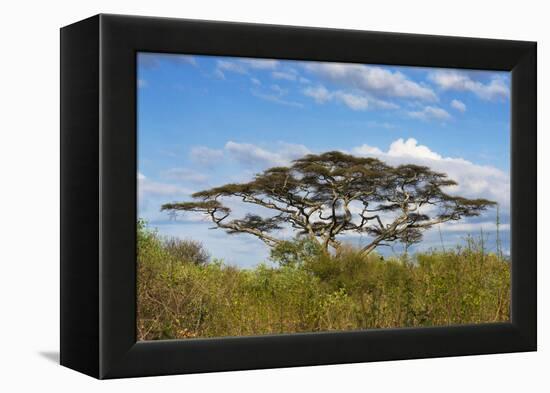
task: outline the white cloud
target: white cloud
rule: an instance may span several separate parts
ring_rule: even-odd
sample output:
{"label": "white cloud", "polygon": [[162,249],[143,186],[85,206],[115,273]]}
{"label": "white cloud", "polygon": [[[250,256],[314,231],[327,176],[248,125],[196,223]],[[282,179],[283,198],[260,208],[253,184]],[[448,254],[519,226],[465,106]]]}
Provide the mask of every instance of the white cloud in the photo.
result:
{"label": "white cloud", "polygon": [[191,160],[202,165],[206,166],[210,166],[220,161],[223,157],[223,151],[221,150],[214,149],[203,146],[194,146],[190,152],[190,156]]}
{"label": "white cloud", "polygon": [[281,71],[275,71],[271,73],[271,76],[275,79],[286,80],[291,81],[295,81],[297,78],[296,74],[292,73],[285,72]]}
{"label": "white cloud", "polygon": [[203,183],[207,181],[207,176],[203,174],[187,168],[172,168],[163,172],[163,176],[169,179],[181,181],[187,181],[195,183]]}
{"label": "white cloud", "polygon": [[366,144],[360,146],[356,147],[352,150],[353,153],[359,155],[371,156],[372,155],[377,156],[385,154],[377,147],[370,146]]}
{"label": "white cloud", "polygon": [[142,174],[138,172],[137,176],[138,182],[138,195],[140,199],[149,197],[162,196],[185,196],[190,194],[193,192],[189,189],[172,184],[158,182],[151,180]]}
{"label": "white cloud", "polygon": [[[240,59],[239,61],[225,60],[218,60],[214,74],[221,79],[225,79],[225,72],[231,72],[243,75],[250,74],[249,69],[264,70],[275,70],[279,64],[277,60],[267,59]],[[260,81],[255,78],[252,78],[253,83],[257,84],[254,80]]]}
{"label": "white cloud", "polygon": [[500,76],[492,77],[490,81],[485,83],[471,79],[465,72],[443,70],[439,70],[431,73],[428,78],[439,87],[444,90],[468,91],[485,100],[505,99],[509,97],[510,90],[505,81]]}
{"label": "white cloud", "polygon": [[457,186],[449,187],[448,192],[470,198],[485,198],[498,202],[503,209],[509,209],[510,203],[510,176],[502,170],[491,166],[475,164],[462,158],[444,157],[426,146],[419,144],[413,137],[406,140],[400,138],[393,142],[387,151],[367,145],[363,145],[352,149],[352,153],[365,156],[374,156],[392,165],[411,163],[427,166],[434,170],[445,173],[452,179],[458,182]]}
{"label": "white cloud", "polygon": [[366,97],[352,94],[350,93],[339,92],[335,92],[335,97],[342,102],[351,109],[357,111],[366,110],[369,106],[369,101]]}
{"label": "white cloud", "polygon": [[302,145],[279,142],[277,151],[270,151],[256,145],[247,143],[240,143],[229,141],[225,145],[225,149],[229,152],[231,156],[243,165],[255,168],[259,167],[263,168],[271,166],[285,166],[290,164],[292,160],[304,156],[311,151]]}
{"label": "white cloud", "polygon": [[330,100],[331,98],[331,93],[323,86],[318,86],[316,87],[311,87],[304,89],[303,93],[307,96],[311,97],[312,98],[318,103],[324,103]]}
{"label": "white cloud", "polygon": [[177,57],[180,62],[182,63],[189,64],[194,66],[198,66],[198,64],[194,56],[190,55],[178,55]]}
{"label": "white cloud", "polygon": [[138,216],[147,220],[147,221],[166,220],[167,216],[166,212],[161,212],[161,208],[162,204],[172,201],[177,201],[188,200],[194,191],[190,189],[173,184],[154,181],[138,172],[137,176],[138,182],[137,186],[138,212]]}
{"label": "white cloud", "polygon": [[237,143],[232,141],[228,141],[225,146],[225,149],[238,161],[246,165],[255,165],[259,163],[265,165],[281,166],[286,164],[285,163],[281,156],[275,153],[270,152],[260,147],[246,143]]}
{"label": "white cloud", "polygon": [[451,107],[463,113],[466,112],[467,108],[465,104],[461,101],[456,99],[453,99],[451,102]]}
{"label": "white cloud", "polygon": [[272,70],[277,68],[279,64],[280,63],[276,60],[272,59],[241,59],[241,62],[245,64],[247,66],[251,68],[265,70]]}
{"label": "white cloud", "polygon": [[413,138],[410,138],[406,141],[400,138],[392,143],[387,153],[391,156],[398,157],[405,157],[425,159],[434,160],[441,160],[442,156],[437,153],[430,150],[427,146],[423,145],[419,145],[417,141]]}
{"label": "white cloud", "polygon": [[391,144],[387,152],[384,152],[377,147],[373,147],[365,144],[351,150],[352,152],[361,155],[378,155],[399,158],[416,159],[441,160],[442,156],[430,150],[427,146],[421,145],[412,137],[405,141],[401,137]]}
{"label": "white cloud", "polygon": [[267,101],[282,105],[300,108],[304,106],[301,103],[294,101],[287,100],[283,98],[288,92],[287,90],[282,88],[278,85],[272,85],[270,88],[271,91],[265,92],[267,91],[262,91],[255,89],[251,89],[251,94],[254,96]]}
{"label": "white cloud", "polygon": [[137,87],[140,88],[148,87],[147,86],[148,84],[146,80],[142,79],[138,79],[137,83]]}
{"label": "white cloud", "polygon": [[364,111],[371,107],[375,107],[385,109],[395,109],[399,107],[392,103],[364,95],[360,93],[359,94],[341,90],[331,91],[321,85],[314,87],[308,87],[303,90],[303,94],[314,99],[317,104],[322,104],[332,100],[342,103],[351,109],[357,111]]}
{"label": "white cloud", "polygon": [[222,60],[218,60],[217,63],[217,71],[221,72],[222,75],[224,75],[224,71],[237,73],[240,74],[245,74],[247,73],[247,69],[242,65],[238,63],[231,61]]}
{"label": "white cloud", "polygon": [[[485,232],[492,232],[497,230],[496,222],[491,221],[487,221],[474,223],[470,223],[458,221],[449,221],[451,222],[441,223],[441,230],[447,232],[459,232],[478,233],[481,229]],[[510,224],[500,224],[499,231],[510,231]]]}
{"label": "white cloud", "polygon": [[[267,71],[276,70],[279,66],[279,61],[270,59],[240,59],[240,61],[218,60],[214,75],[221,79],[226,79],[225,72],[231,72],[243,75],[249,75],[251,83],[257,87],[250,90],[252,95],[267,101],[282,105],[294,107],[304,107],[301,103],[285,99],[282,97],[288,94],[288,90],[281,87],[275,84],[270,86],[270,91],[262,90],[258,90],[262,85],[261,81],[257,78],[253,76],[255,74],[250,70],[263,70]],[[271,74],[274,79],[295,81],[299,76],[298,72],[289,67],[286,71],[272,71]]]}
{"label": "white cloud", "polygon": [[[449,174],[450,178],[457,181],[459,185],[445,190],[451,194],[472,198],[485,198],[498,201],[501,206],[501,220],[500,231],[508,233],[510,226],[507,220],[510,203],[510,179],[508,174],[494,167],[475,164],[462,158],[445,156],[411,138],[396,140],[385,149],[364,144],[351,150],[352,154],[376,157],[391,165],[411,163],[427,166],[434,170]],[[137,173],[140,186],[140,216],[152,220],[159,220],[181,231],[205,242],[215,255],[230,258],[237,263],[242,263],[237,249],[237,245],[255,244],[259,248],[249,258],[251,263],[256,263],[260,260],[258,252],[265,249],[262,243],[249,236],[228,237],[223,231],[208,231],[210,222],[200,215],[187,214],[174,222],[166,223],[167,213],[159,211],[161,204],[172,201],[190,200],[190,190],[169,184],[152,182],[141,173]],[[197,154],[201,151],[212,152],[216,158],[230,157],[243,165],[242,170],[235,172],[247,176],[235,180],[228,178],[225,182],[235,181],[240,182],[249,180],[255,173],[272,166],[289,165],[293,159],[312,153],[306,146],[281,142],[265,146],[229,141],[224,145],[224,151],[199,147],[195,148]],[[466,233],[479,234],[481,228],[494,239],[496,228],[493,209],[478,217],[443,224],[426,232],[425,240],[419,245],[419,249],[441,245],[439,230],[444,233],[443,240],[445,247],[452,247],[460,242]],[[235,217],[240,217],[251,211],[266,215],[268,211],[237,201],[230,198],[225,203],[230,206]],[[278,236],[290,237],[295,233],[286,227]],[[350,234],[350,238],[357,239],[358,235]],[[423,213],[430,213],[427,209]]]}
{"label": "white cloud", "polygon": [[276,94],[280,96],[286,95],[288,92],[288,90],[286,89],[281,88],[279,85],[275,84],[274,84],[270,86],[271,90],[275,91]]}
{"label": "white cloud", "polygon": [[287,162],[288,165],[291,161],[295,159],[300,158],[308,154],[311,154],[311,152],[306,146],[299,144],[295,144],[283,142],[279,142],[277,145],[280,151],[278,154],[283,157],[283,160]]}
{"label": "white cloud", "polygon": [[445,110],[439,107],[433,106],[427,106],[420,111],[409,111],[408,114],[411,118],[414,118],[422,120],[447,120],[451,118],[451,115]]}
{"label": "white cloud", "polygon": [[358,89],[371,95],[380,96],[402,98],[414,98],[429,101],[437,101],[437,96],[433,90],[416,82],[409,79],[403,74],[397,71],[394,72],[380,67],[354,64],[332,63],[311,63],[304,66],[307,70],[316,74],[331,82],[339,84],[349,88]]}
{"label": "white cloud", "polygon": [[377,108],[383,109],[387,109],[391,110],[398,109],[400,106],[392,102],[386,101],[379,99],[371,97],[369,99],[371,104]]}

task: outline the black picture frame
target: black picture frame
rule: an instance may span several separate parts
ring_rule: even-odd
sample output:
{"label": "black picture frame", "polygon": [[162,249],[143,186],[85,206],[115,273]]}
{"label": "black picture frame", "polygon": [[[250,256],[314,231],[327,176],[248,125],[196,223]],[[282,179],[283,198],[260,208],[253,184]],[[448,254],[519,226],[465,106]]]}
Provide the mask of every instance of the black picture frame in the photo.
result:
{"label": "black picture frame", "polygon": [[[248,24],[101,14],[62,28],[61,41],[61,364],[97,378],[112,378],[313,365],[528,351],[536,350],[537,335],[536,324],[536,170],[536,43],[528,42]],[[406,328],[246,337],[136,342],[136,55],[137,51],[398,65],[501,70],[511,71],[511,153],[512,205],[511,216],[512,306],[510,323],[424,328]]]}

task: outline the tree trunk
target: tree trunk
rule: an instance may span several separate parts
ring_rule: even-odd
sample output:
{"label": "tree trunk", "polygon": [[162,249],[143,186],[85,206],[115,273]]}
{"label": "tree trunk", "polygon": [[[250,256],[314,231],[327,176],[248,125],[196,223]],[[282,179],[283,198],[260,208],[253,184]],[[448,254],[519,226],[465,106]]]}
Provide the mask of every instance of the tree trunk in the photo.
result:
{"label": "tree trunk", "polygon": [[375,250],[379,243],[383,241],[383,239],[376,239],[366,246],[362,248],[361,252],[361,256],[365,257]]}
{"label": "tree trunk", "polygon": [[365,257],[369,255],[375,249],[377,245],[375,244],[370,244],[361,250],[361,256]]}

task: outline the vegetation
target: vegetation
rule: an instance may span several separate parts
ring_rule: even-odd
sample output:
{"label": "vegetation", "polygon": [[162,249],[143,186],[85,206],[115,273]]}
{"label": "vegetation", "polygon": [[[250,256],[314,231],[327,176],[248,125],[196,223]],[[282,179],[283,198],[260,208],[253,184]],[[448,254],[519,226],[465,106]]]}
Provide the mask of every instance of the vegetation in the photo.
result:
{"label": "vegetation", "polygon": [[[326,252],[330,249],[338,250],[342,244],[336,237],[351,232],[365,233],[373,239],[360,251],[366,256],[377,247],[397,241],[407,244],[420,242],[422,232],[440,223],[479,215],[483,210],[496,203],[483,199],[470,199],[445,193],[442,188],[457,185],[455,181],[448,179],[446,174],[435,172],[426,167],[411,164],[392,167],[375,158],[357,157],[339,152],[334,151],[316,155],[312,153],[294,161],[290,167],[273,167],[256,176],[253,181],[241,184],[228,184],[192,194],[196,201],[163,204],[162,209],[175,213],[180,211],[205,213],[216,226],[230,233],[246,233],[257,237],[272,248],[283,242],[272,233],[289,224],[297,233],[315,239]],[[272,211],[273,215],[265,217],[255,214],[247,214],[244,218],[230,220],[231,210],[220,201],[224,197],[239,197],[243,202],[263,207]]]}
{"label": "vegetation", "polygon": [[271,250],[271,259],[278,264],[275,268],[264,264],[252,269],[242,269],[226,265],[221,260],[210,259],[200,243],[174,239],[164,240],[139,221],[138,230],[138,313],[137,328],[139,340],[234,336],[361,329],[465,324],[508,321],[510,313],[510,263],[499,253],[487,253],[482,242],[468,239],[466,247],[385,259],[375,252],[368,253],[342,245],[333,253],[324,252],[322,244],[307,236],[291,241],[279,241]]}

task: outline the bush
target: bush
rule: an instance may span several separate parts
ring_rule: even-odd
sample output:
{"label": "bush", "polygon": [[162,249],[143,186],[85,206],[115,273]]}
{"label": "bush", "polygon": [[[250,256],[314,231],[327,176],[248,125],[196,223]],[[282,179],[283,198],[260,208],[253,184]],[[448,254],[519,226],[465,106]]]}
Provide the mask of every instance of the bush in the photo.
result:
{"label": "bush", "polygon": [[[280,267],[260,265],[252,269],[243,269],[226,265],[219,259],[206,263],[190,254],[176,253],[174,249],[179,250],[191,243],[183,241],[166,242],[139,221],[138,226],[138,311],[137,327],[139,340],[232,336],[398,327],[428,326],[508,321],[510,316],[510,263],[503,258],[474,246],[454,251],[421,253],[409,258],[395,258],[385,259],[373,253],[366,257],[353,248],[344,248],[335,255],[311,252],[305,239],[297,239],[274,252],[271,257],[279,261]],[[205,251],[199,243],[193,242],[192,249]]]}
{"label": "bush", "polygon": [[182,240],[178,238],[173,237],[163,240],[163,247],[166,251],[169,254],[177,261],[181,263],[191,263],[197,265],[203,265],[209,262],[210,256],[208,252],[204,248],[200,242],[192,240]]}
{"label": "bush", "polygon": [[318,241],[309,237],[304,236],[302,237],[298,237],[291,241],[284,241],[274,247],[270,251],[270,259],[282,266],[299,266],[303,263],[314,258],[318,257],[324,253]]}

